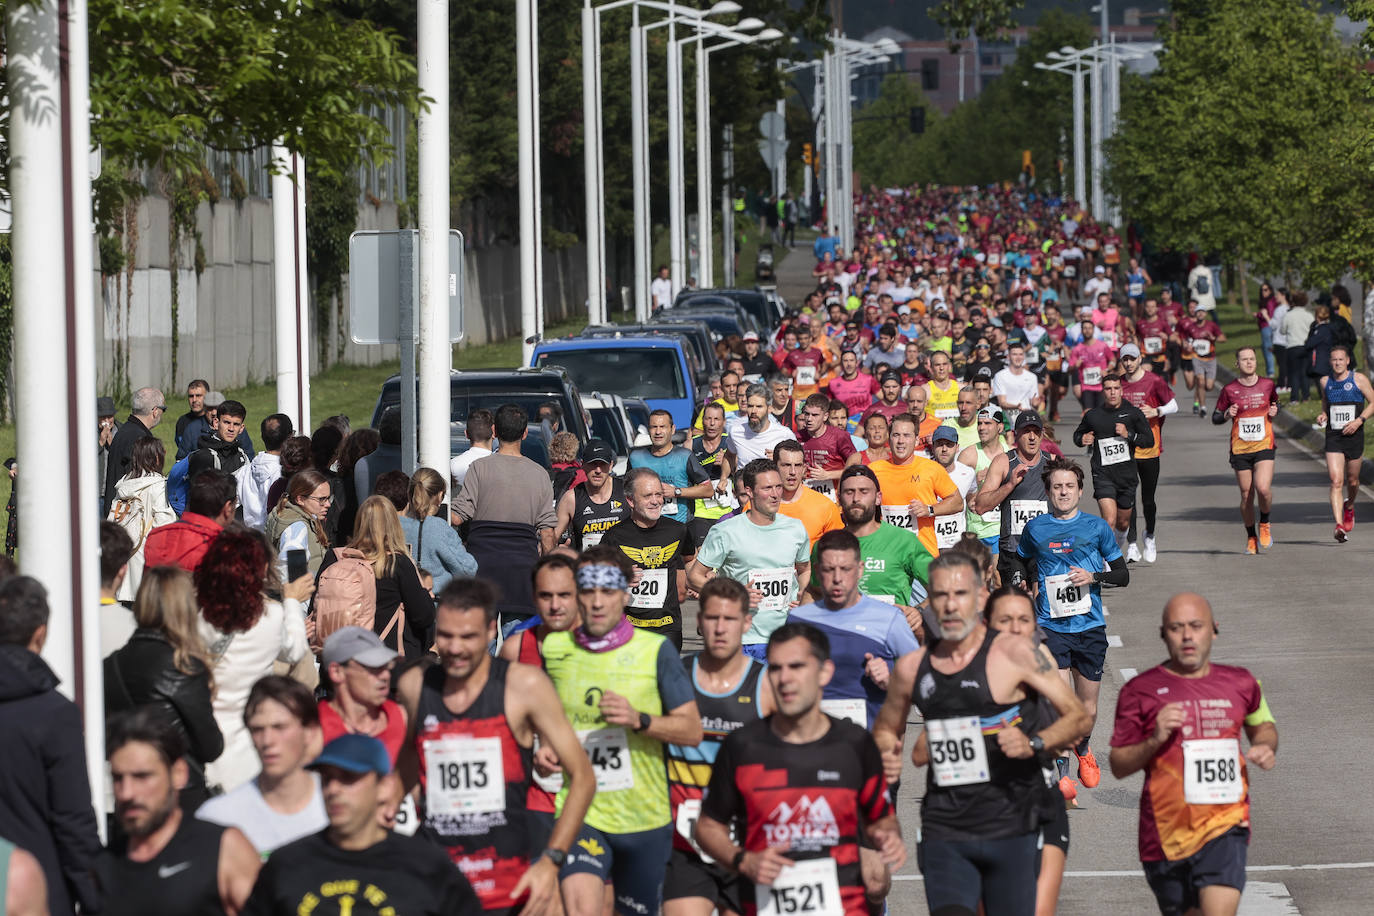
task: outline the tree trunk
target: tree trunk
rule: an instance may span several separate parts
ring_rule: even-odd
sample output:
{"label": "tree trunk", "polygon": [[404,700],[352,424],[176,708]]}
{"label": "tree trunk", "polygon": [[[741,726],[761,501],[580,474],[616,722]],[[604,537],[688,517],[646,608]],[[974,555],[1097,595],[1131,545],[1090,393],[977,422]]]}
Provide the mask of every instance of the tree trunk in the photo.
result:
{"label": "tree trunk", "polygon": [[[1248,278],[1245,261],[1241,258],[1236,265],[1236,273],[1238,277],[1238,284],[1240,291],[1242,308],[1246,318],[1252,317],[1252,312],[1250,306],[1248,283]],[[1235,286],[1233,284],[1231,297],[1234,301],[1234,294]]]}

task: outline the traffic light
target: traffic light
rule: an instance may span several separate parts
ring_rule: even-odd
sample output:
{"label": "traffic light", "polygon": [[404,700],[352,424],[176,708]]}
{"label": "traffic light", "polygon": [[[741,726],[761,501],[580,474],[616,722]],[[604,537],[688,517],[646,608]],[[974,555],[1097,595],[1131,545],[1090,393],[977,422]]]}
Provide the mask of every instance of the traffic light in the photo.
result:
{"label": "traffic light", "polygon": [[914,134],[923,134],[925,129],[925,110],[923,106],[909,108],[909,122],[910,132]]}
{"label": "traffic light", "polygon": [[809,143],[804,143],[802,150],[802,157],[804,164],[811,165],[813,160],[812,151],[812,145]]}

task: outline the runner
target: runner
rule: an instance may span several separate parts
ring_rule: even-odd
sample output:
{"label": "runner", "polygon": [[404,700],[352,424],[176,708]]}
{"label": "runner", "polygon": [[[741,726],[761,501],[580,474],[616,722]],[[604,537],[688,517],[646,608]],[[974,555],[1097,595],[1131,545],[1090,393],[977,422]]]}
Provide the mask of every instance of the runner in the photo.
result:
{"label": "runner", "polygon": [[938,350],[930,356],[931,378],[924,387],[928,396],[928,410],[939,420],[951,420],[958,415],[957,398],[961,385],[951,378],[952,362],[948,353]]}
{"label": "runner", "polygon": [[[913,701],[924,717],[930,761],[922,806],[919,857],[930,913],[972,916],[981,904],[988,914],[1031,916],[1035,910],[1035,887],[1040,826],[1057,797],[1046,784],[1039,756],[1072,742],[1089,729],[1089,716],[1054,671],[1049,655],[1026,638],[989,630],[981,615],[988,593],[973,558],[953,551],[937,559],[931,566],[931,602],[940,627],[938,641],[898,660],[874,733],[888,778],[901,774],[903,737]],[[1049,700],[1061,718],[1052,723],[1040,721],[1035,701],[1040,695]]]}
{"label": "runner", "polygon": [[960,391],[957,400],[957,417],[952,421],[945,421],[944,425],[950,426],[955,429],[960,447],[966,447],[976,444],[978,440],[977,415],[981,408],[976,390],[971,386]]}
{"label": "runner", "polygon": [[[1211,320],[1210,313],[1203,305],[1194,304],[1194,319],[1180,322],[1179,333],[1184,336],[1193,355],[1190,387],[1194,394],[1194,413],[1199,416],[1206,416],[1206,393],[1215,388],[1217,363],[1215,345],[1228,339],[1215,321]],[[1189,374],[1185,370],[1185,381]]]}
{"label": "runner", "polygon": [[662,515],[662,486],[656,475],[648,468],[636,468],[627,474],[625,484],[631,512],[630,520],[616,525],[607,532],[601,543],[615,548],[627,557],[634,567],[629,605],[625,611],[632,625],[662,634],[680,651],[683,637],[680,603],[686,594],[685,564],[696,554],[696,544],[686,526]]}
{"label": "runner", "polygon": [[794,440],[787,440],[774,449],[775,459],[783,484],[783,497],[779,510],[781,514],[800,521],[806,527],[809,548],[825,532],[843,528],[843,522],[834,496],[834,480],[805,481],[805,477],[812,469],[807,468],[804,447]]}
{"label": "runner", "polygon": [[1123,400],[1122,377],[1109,373],[1103,380],[1103,403],[1086,411],[1073,435],[1075,445],[1091,449],[1091,464],[1094,493],[1102,519],[1113,529],[1120,552],[1125,553],[1129,520],[1132,513],[1138,481],[1134,452],[1137,447],[1150,447],[1155,443],[1149,422],[1140,409]]}
{"label": "runner", "polygon": [[1174,331],[1166,317],[1160,313],[1158,301],[1152,297],[1145,300],[1142,314],[1136,325],[1141,341],[1145,363],[1155,375],[1166,376],[1170,362],[1168,351]]}
{"label": "runner", "polygon": [[[1163,914],[1205,913],[1209,916],[1235,916],[1245,884],[1250,822],[1249,763],[1268,771],[1275,766],[1279,735],[1259,682],[1246,668],[1211,663],[1210,656],[1219,630],[1208,602],[1200,594],[1182,593],[1171,598],[1164,609],[1160,634],[1168,650],[1169,660],[1134,677],[1121,688],[1109,762],[1114,776],[1122,780],[1144,769],[1139,821],[1139,852],[1145,876]],[[1243,730],[1251,747],[1242,754],[1239,739]]]}
{"label": "runner", "polygon": [[566,491],[558,501],[555,543],[561,543],[565,535],[574,550],[580,551],[599,542],[609,528],[628,517],[629,510],[625,500],[622,482],[613,476],[612,468],[616,455],[611,446],[602,440],[592,439],[583,448],[582,467],[588,479]]}
{"label": "runner", "polygon": [[[804,467],[807,485],[834,500],[834,483],[845,466],[860,463],[861,459],[847,432],[829,424],[830,399],[819,393],[807,398],[803,408],[801,428],[796,438],[804,449]],[[778,460],[777,449],[775,445],[773,459]]]}
{"label": "runner", "polygon": [[968,527],[967,508],[976,492],[978,483],[976,472],[973,467],[960,463],[956,459],[961,450],[957,433],[951,426],[942,426],[933,433],[931,449],[933,460],[943,468],[952,480],[964,504],[964,509],[951,515],[938,517],[935,521],[937,546],[941,551],[954,547]]}
{"label": "runner", "polygon": [[[693,691],[677,653],[664,637],[632,626],[624,617],[632,568],[622,553],[602,544],[580,558],[577,578],[582,624],[570,632],[549,634],[544,643],[545,664],[566,713],[591,759],[597,790],[575,846],[561,872],[564,901],[569,916],[599,916],[605,907],[603,886],[613,884],[616,913],[650,915],[658,911],[673,832],[665,764],[665,744],[698,745],[702,739],[702,727]],[[567,786],[558,795],[561,809],[570,805]]]}
{"label": "runner", "polygon": [[405,711],[389,698],[394,668],[399,657],[373,630],[356,626],[345,626],[333,632],[324,642],[321,654],[321,681],[329,696],[318,703],[317,720],[313,723],[321,729],[321,743],[326,744],[342,734],[356,733],[378,738],[386,747],[394,765],[404,744],[407,731]]}
{"label": "runner", "polygon": [[1062,457],[1048,460],[1040,474],[1049,497],[1050,512],[1028,521],[1011,562],[1024,565],[1028,579],[1035,584],[1038,622],[1045,632],[1045,646],[1054,658],[1066,685],[1071,685],[1089,717],[1089,725],[1074,749],[1079,765],[1079,778],[1086,788],[1094,788],[1100,783],[1100,768],[1090,746],[1091,729],[1097,714],[1097,703],[1108,644],[1101,598],[1102,584],[1124,587],[1129,583],[1129,571],[1117,539],[1103,519],[1080,512],[1078,506],[1084,488],[1082,467]]}
{"label": "runner", "polygon": [[1325,429],[1325,458],[1331,483],[1330,498],[1335,521],[1334,537],[1337,542],[1345,542],[1356,520],[1354,507],[1360,484],[1360,472],[1365,442],[1364,427],[1370,415],[1374,415],[1374,389],[1365,375],[1350,371],[1351,353],[1345,345],[1337,344],[1331,348],[1329,360],[1332,372],[1320,380],[1324,407],[1318,421]]}
{"label": "runner", "polygon": [[699,592],[711,577],[720,574],[746,585],[750,591],[750,607],[756,612],[744,639],[745,652],[763,661],[768,635],[785,621],[787,610],[797,604],[798,581],[807,582],[810,574],[809,541],[804,524],[779,512],[784,486],[775,461],[759,458],[743,467],[741,481],[748,508],[732,518],[725,519],[714,526],[686,571],[689,587]]}
{"label": "runner", "polygon": [[692,452],[700,465],[705,469],[714,488],[711,497],[697,499],[693,508],[693,514],[688,526],[695,543],[700,543],[713,524],[729,511],[733,503],[729,482],[729,476],[724,473],[728,453],[725,448],[724,433],[726,422],[724,407],[714,404],[707,404],[702,413],[703,433],[693,439]]}
{"label": "runner", "polygon": [[1001,412],[994,408],[984,408],[978,415],[979,442],[961,450],[958,459],[960,465],[972,469],[975,475],[975,484],[972,491],[965,494],[967,520],[966,529],[974,534],[995,554],[998,550],[1001,522],[1000,505],[984,513],[979,513],[975,506],[976,493],[985,481],[991,464],[997,457],[1006,454],[1008,447],[1003,433],[1004,423]]}
{"label": "runner", "polygon": [[877,378],[859,370],[859,355],[854,350],[846,349],[840,353],[839,374],[830,376],[825,382],[824,391],[829,397],[844,401],[849,413],[860,413],[872,403],[880,388]]}
{"label": "runner", "polygon": [[[413,667],[400,678],[396,694],[411,723],[399,767],[407,794],[418,780],[421,792],[421,827],[426,837],[442,847],[469,880],[487,912],[510,913],[523,905],[536,913],[557,895],[559,875],[593,797],[593,770],[560,708],[555,688],[539,668],[489,656],[487,649],[497,636],[497,595],[484,580],[459,578],[444,587],[436,604],[434,643],[440,661],[431,667]],[[531,838],[543,835],[526,806],[532,770],[532,745],[536,733],[561,762],[565,775],[560,814],[544,849],[531,849]]]}
{"label": "runner", "polygon": [[1146,370],[1139,347],[1134,344],[1128,344],[1121,349],[1119,360],[1122,366],[1124,399],[1142,411],[1149,423],[1155,441],[1147,447],[1138,444],[1133,452],[1140,485],[1140,500],[1145,522],[1143,542],[1137,547],[1137,513],[1131,513],[1127,537],[1129,544],[1127,554],[1128,563],[1142,559],[1153,564],[1157,557],[1156,527],[1157,515],[1156,493],[1161,469],[1162,433],[1165,417],[1177,413],[1178,406],[1172,390],[1165,381],[1160,370]]}
{"label": "runner", "polygon": [[746,390],[743,419],[727,426],[726,446],[730,470],[742,466],[758,458],[771,458],[773,448],[780,442],[794,438],[792,429],[784,426],[770,415],[767,400],[767,390],[761,385],[752,385]]}
{"label": "runner", "polygon": [[724,914],[741,914],[750,889],[734,872],[701,852],[693,835],[714,764],[724,739],[741,727],[771,715],[774,708],[773,694],[765,688],[765,664],[742,653],[742,638],[752,616],[747,589],[730,578],[718,577],[707,583],[701,591],[698,631],[704,642],[703,651],[683,656],[683,663],[694,689],[704,735],[701,744],[692,748],[673,744],[667,746],[669,787],[675,831],[664,887],[664,916],[709,916],[717,909]]}
{"label": "runner", "polygon": [[1012,561],[1025,525],[1030,519],[1048,511],[1048,499],[1042,475],[1042,440],[1045,425],[1037,413],[1026,411],[1019,415],[1014,426],[1015,448],[992,459],[974,501],[975,510],[985,515],[995,510],[1000,512],[999,540],[997,547],[999,576],[1004,584],[1017,584],[1025,581],[1015,578],[1020,566]]}
{"label": "runner", "polygon": [[792,382],[790,378],[780,373],[774,373],[767,383],[770,398],[768,409],[770,414],[779,424],[788,428],[793,428],[796,423],[795,405],[791,396]]}
{"label": "runner", "polygon": [[963,499],[946,471],[932,460],[914,455],[918,426],[910,414],[902,414],[892,420],[890,438],[891,458],[868,466],[876,477],[884,498],[882,509],[884,522],[916,532],[930,554],[937,557],[939,551],[935,533],[935,517],[963,512]]}
{"label": "runner", "polygon": [[1042,410],[1043,404],[1038,377],[1026,367],[1027,347],[1022,341],[1014,340],[1008,344],[1008,365],[994,375],[992,383],[992,397],[1004,410]]}
{"label": "runner", "polygon": [[[1236,355],[1237,377],[1222,388],[1211,420],[1216,426],[1232,420],[1229,460],[1241,493],[1241,517],[1247,533],[1247,554],[1257,554],[1259,547],[1270,548],[1273,542],[1270,520],[1275,452],[1275,439],[1271,419],[1278,413],[1278,402],[1274,381],[1257,375],[1257,359],[1254,347],[1238,348]],[[1255,502],[1259,507],[1258,533],[1255,524]]]}
{"label": "runner", "polygon": [[863,550],[858,538],[849,531],[841,530],[826,533],[815,545],[812,563],[816,572],[815,581],[821,597],[816,601],[791,610],[788,623],[809,623],[825,634],[830,643],[834,674],[824,686],[821,708],[827,715],[847,720],[867,730],[879,713],[896,659],[919,648],[912,631],[903,614],[890,604],[861,594],[860,583],[864,569]]}
{"label": "runner", "polygon": [[[662,482],[664,503],[662,515],[685,524],[690,520],[689,504],[691,500],[708,498],[713,495],[715,487],[709,475],[696,458],[692,450],[673,444],[673,437],[676,430],[672,416],[667,410],[655,410],[650,413],[649,424],[650,446],[631,450],[628,462],[628,468],[647,467],[655,472]],[[628,510],[622,518],[628,516]]]}
{"label": "runner", "polygon": [[819,381],[830,368],[824,351],[813,345],[811,328],[804,321],[796,324],[797,348],[787,352],[780,363],[780,370],[793,380],[792,397],[803,399],[819,390]]}
{"label": "runner", "polygon": [[1102,379],[1114,360],[1109,346],[1095,337],[1095,328],[1091,317],[1084,317],[1080,323],[1082,341],[1072,347],[1069,363],[1071,368],[1077,373],[1074,393],[1085,413],[1102,402]]}
{"label": "runner", "polygon": [[[703,850],[753,883],[754,898],[745,902],[744,913],[812,913],[839,916],[867,916],[873,907],[880,910],[890,884],[890,872],[905,863],[906,855],[879,753],[871,736],[857,725],[827,715],[820,707],[823,686],[832,679],[835,667],[825,635],[809,624],[789,623],[775,631],[768,645],[768,682],[777,704],[773,715],[732,732],[720,748],[695,834]],[[742,824],[742,844],[732,839],[731,827]],[[863,841],[874,847],[868,854],[859,847]]]}
{"label": "runner", "polygon": [[[1168,323],[1172,333],[1166,341],[1166,353],[1168,357],[1168,379],[1171,389],[1181,368],[1191,373],[1191,357],[1187,366],[1184,365],[1183,348],[1183,340],[1180,324],[1187,314],[1183,304],[1173,300],[1171,288],[1166,285],[1160,291],[1159,313]],[[1191,391],[1193,385],[1186,386]]]}
{"label": "runner", "polygon": [[[880,414],[871,414],[865,420],[863,426],[864,435],[867,448],[861,453],[861,461],[863,465],[870,465],[875,461],[887,459],[890,455],[889,441],[890,431],[890,422],[886,417]],[[924,392],[920,387],[913,390]]]}
{"label": "runner", "polygon": [[[924,385],[914,385],[907,389],[905,397],[906,411],[918,422],[918,431],[915,452],[925,457],[929,456],[930,437],[934,430],[946,422],[928,411],[929,391]],[[888,417],[889,425],[892,418]]]}

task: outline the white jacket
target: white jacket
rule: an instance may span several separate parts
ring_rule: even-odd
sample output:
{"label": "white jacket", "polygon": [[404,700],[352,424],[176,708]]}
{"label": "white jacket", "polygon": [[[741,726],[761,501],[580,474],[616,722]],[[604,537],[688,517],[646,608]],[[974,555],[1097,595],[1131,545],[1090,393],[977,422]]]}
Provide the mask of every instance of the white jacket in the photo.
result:
{"label": "white jacket", "polygon": [[267,515],[271,508],[266,506],[268,493],[273,483],[281,477],[281,464],[279,455],[259,451],[254,457],[245,472],[238,477],[238,498],[243,511],[244,523],[249,527],[260,530],[264,527]]}
{"label": "white jacket", "polygon": [[125,499],[138,498],[142,507],[141,522],[124,525],[134,542],[135,550],[129,561],[126,575],[115,596],[118,601],[133,601],[140,583],[144,565],[143,545],[147,535],[153,528],[174,522],[178,519],[167,498],[166,478],[158,474],[148,474],[140,477],[125,476],[117,482],[115,489],[115,499]]}
{"label": "white jacket", "polygon": [[260,771],[260,762],[242,717],[251,686],[261,677],[274,673],[274,661],[295,664],[309,651],[306,635],[304,606],[291,598],[281,602],[264,598],[264,609],[258,621],[247,631],[226,636],[201,618],[200,631],[214,664],[215,693],[213,703],[214,716],[224,737],[224,752],[217,760],[207,765],[207,783],[220,785],[228,792],[254,777]]}

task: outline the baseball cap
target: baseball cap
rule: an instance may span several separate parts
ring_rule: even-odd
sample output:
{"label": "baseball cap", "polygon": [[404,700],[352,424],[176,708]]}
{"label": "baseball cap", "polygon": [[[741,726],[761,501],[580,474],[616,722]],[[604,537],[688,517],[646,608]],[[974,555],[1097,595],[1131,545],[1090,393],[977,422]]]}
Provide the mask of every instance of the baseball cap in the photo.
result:
{"label": "baseball cap", "polygon": [[97,397],[97,417],[104,417],[113,416],[117,413],[113,399],[109,397]]}
{"label": "baseball cap", "polygon": [[398,653],[387,647],[379,636],[371,630],[357,626],[345,626],[326,637],[322,651],[322,665],[327,666],[334,663],[344,664],[355,659],[360,664],[367,667],[379,667],[387,664],[398,658]]}
{"label": "baseball cap", "polygon": [[389,755],[384,744],[375,737],[358,734],[345,734],[329,742],[318,757],[306,765],[306,769],[317,769],[327,765],[358,774],[373,772],[383,775],[390,774],[392,767]]}
{"label": "baseball cap", "polygon": [[981,409],[977,415],[977,420],[989,420],[1001,423],[1005,420],[1000,409],[990,406]]}
{"label": "baseball cap", "polygon": [[1140,358],[1141,354],[1139,347],[1133,343],[1127,343],[1121,349],[1119,355],[1122,357],[1131,357]]}
{"label": "baseball cap", "polygon": [[1105,267],[1100,265],[1095,267],[1094,274],[1105,274]]}
{"label": "baseball cap", "polygon": [[897,381],[900,385],[903,379],[897,371],[888,371],[883,373],[880,378],[880,385],[885,383],[890,380]]}
{"label": "baseball cap", "polygon": [[1024,429],[1029,428],[1034,428],[1043,430],[1044,424],[1040,415],[1034,411],[1023,411],[1017,416],[1014,426],[1014,432],[1018,433]]}
{"label": "baseball cap", "polygon": [[760,339],[758,333],[754,331],[747,331],[742,336],[742,340],[746,342],[751,341],[757,342]]}
{"label": "baseball cap", "polygon": [[615,453],[612,447],[602,439],[591,439],[583,446],[582,461],[584,465],[596,462],[602,462],[612,466],[615,461]]}
{"label": "baseball cap", "polygon": [[934,430],[931,435],[931,442],[944,441],[958,443],[958,433],[953,427],[946,425],[942,425]]}
{"label": "baseball cap", "polygon": [[904,304],[897,307],[897,312],[899,315],[904,314],[911,314],[911,309],[909,305]]}
{"label": "baseball cap", "polygon": [[1079,318],[1085,320],[1092,320],[1093,316],[1093,309],[1089,306],[1085,306],[1079,309]]}

